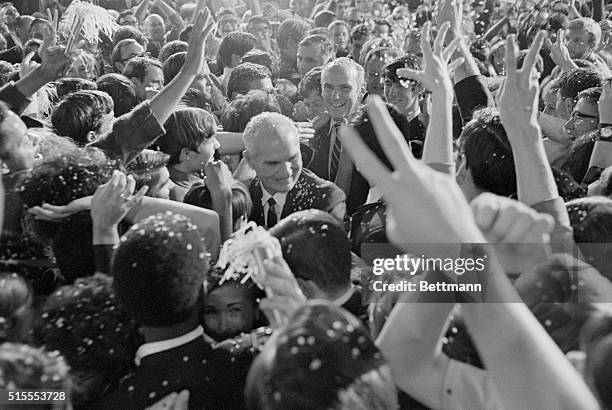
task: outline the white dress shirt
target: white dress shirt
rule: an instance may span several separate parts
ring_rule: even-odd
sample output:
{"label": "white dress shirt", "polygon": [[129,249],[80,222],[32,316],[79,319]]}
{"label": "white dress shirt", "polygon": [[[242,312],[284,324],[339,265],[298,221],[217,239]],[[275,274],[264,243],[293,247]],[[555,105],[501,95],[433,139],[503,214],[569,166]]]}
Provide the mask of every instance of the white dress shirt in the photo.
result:
{"label": "white dress shirt", "polygon": [[135,355],[135,362],[138,367],[141,361],[144,357],[166,351],[188,343],[198,338],[204,336],[204,331],[202,326],[198,326],[193,330],[181,336],[175,338],[158,341],[159,342],[145,343],[139,347]]}

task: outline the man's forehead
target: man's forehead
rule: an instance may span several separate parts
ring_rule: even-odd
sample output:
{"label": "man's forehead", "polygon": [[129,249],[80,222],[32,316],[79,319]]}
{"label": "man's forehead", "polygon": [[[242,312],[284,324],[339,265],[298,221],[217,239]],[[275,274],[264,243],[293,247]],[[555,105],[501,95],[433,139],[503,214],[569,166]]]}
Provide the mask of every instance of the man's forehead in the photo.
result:
{"label": "man's forehead", "polygon": [[347,65],[333,65],[323,70],[322,75],[322,83],[341,83],[354,84],[357,80],[357,70],[355,67]]}

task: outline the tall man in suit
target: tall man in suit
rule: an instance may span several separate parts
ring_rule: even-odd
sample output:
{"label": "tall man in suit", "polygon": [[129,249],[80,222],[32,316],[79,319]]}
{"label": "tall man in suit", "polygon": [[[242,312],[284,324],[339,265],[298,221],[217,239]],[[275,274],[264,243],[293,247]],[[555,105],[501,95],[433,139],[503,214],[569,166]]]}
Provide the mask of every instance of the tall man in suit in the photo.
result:
{"label": "tall man in suit", "polygon": [[330,62],[324,67],[321,78],[322,88],[322,97],[330,119],[317,129],[311,147],[313,154],[305,166],[320,177],[332,181],[336,180],[342,147],[338,134],[340,126],[349,123],[358,112],[361,101],[365,93],[364,70],[357,62],[345,57],[341,57]]}
{"label": "tall man in suit", "polygon": [[244,181],[248,187],[253,203],[253,208],[250,219],[269,228],[275,225],[277,221],[294,212],[307,209],[318,209],[328,212],[341,222],[346,214],[345,195],[335,184],[318,177],[310,171],[302,168],[302,159],[300,150],[298,130],[290,119],[278,113],[266,112],[251,119],[243,134],[245,149],[245,158],[250,167],[255,171],[256,177],[249,181]]}

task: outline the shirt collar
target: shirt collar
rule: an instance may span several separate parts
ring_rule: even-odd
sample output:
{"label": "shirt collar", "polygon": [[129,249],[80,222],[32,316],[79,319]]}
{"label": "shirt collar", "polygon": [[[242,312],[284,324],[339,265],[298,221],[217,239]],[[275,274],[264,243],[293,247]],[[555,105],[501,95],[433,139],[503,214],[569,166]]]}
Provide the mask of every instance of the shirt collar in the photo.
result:
{"label": "shirt collar", "polygon": [[175,338],[158,341],[159,342],[146,343],[140,346],[137,351],[135,357],[135,362],[138,367],[144,357],[166,351],[188,343],[198,338],[204,336],[203,326],[198,326],[193,330],[181,336]]}
{"label": "shirt collar", "polygon": [[278,192],[273,195],[270,194],[263,186],[263,184],[261,184],[262,192],[262,206],[266,206],[268,201],[270,197],[273,197],[275,201],[279,208],[277,208],[282,210],[285,204],[288,192]]}

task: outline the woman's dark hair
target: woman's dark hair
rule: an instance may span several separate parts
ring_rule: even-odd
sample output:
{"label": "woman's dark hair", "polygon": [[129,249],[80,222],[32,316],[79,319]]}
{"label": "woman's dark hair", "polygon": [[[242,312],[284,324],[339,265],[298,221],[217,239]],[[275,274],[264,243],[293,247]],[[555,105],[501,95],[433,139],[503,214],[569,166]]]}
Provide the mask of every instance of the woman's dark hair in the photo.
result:
{"label": "woman's dark hair", "polygon": [[[74,285],[61,287],[46,300],[34,325],[34,339],[35,343],[49,350],[57,350],[66,358],[73,372],[76,393],[73,399],[74,404],[81,405],[89,401],[101,398],[103,393],[111,387],[116,387],[122,377],[126,376],[133,368],[133,358],[139,345],[143,343],[138,324],[118,305],[112,285],[113,281],[109,276],[99,274],[85,278],[77,279]],[[79,382],[78,374],[95,375],[103,379],[91,386],[88,382],[86,390]]]}
{"label": "woman's dark hair", "polygon": [[98,90],[105,92],[112,97],[114,105],[114,116],[117,117],[129,112],[138,104],[138,100],[134,85],[131,80],[121,74],[109,73],[98,78],[97,82]]}
{"label": "woman's dark hair", "polygon": [[2,272],[0,275],[0,344],[4,342],[13,342],[18,343],[24,341],[30,326],[32,299],[33,295],[29,285],[24,278],[15,273],[10,273]]}
{"label": "woman's dark hair", "polygon": [[[244,184],[239,181],[233,180],[231,188],[232,196],[232,224],[234,224],[242,217],[249,218],[251,214],[253,205],[251,197],[248,190]],[[192,188],[185,197],[183,202],[192,205],[207,209],[213,209],[212,196],[211,198],[210,192],[205,186],[199,185]]]}
{"label": "woman's dark hair", "polygon": [[573,237],[584,257],[585,261],[594,267],[603,275],[610,279],[612,278],[612,267],[610,263],[610,253],[612,238],[612,200],[604,197],[588,197],[570,201],[566,205],[570,219],[570,223],[573,230]]}
{"label": "woman's dark hair", "polygon": [[517,190],[515,168],[512,151],[498,112],[495,108],[484,108],[474,112],[472,119],[465,126],[460,137],[461,143],[460,149],[465,156],[467,169],[471,171],[472,178],[477,188],[498,195],[508,197],[515,195]]}
{"label": "woman's dark hair", "polygon": [[282,112],[278,103],[275,97],[268,94],[267,92],[259,90],[251,90],[248,94],[240,96],[228,104],[224,109],[221,117],[221,121],[224,131],[237,132],[243,132],[251,118],[263,112]]}
{"label": "woman's dark hair", "polygon": [[175,40],[167,43],[161,48],[158,59],[163,64],[170,56],[179,52],[186,52],[188,48],[188,42],[179,40]]}
{"label": "woman's dark hair", "polygon": [[[114,170],[120,168],[119,163],[109,160],[101,150],[94,148],[73,148],[44,158],[34,166],[30,174],[18,188],[21,199],[26,207],[39,206],[43,203],[58,205],[65,205],[75,199],[93,195],[98,187],[109,180]],[[71,216],[61,223],[57,223],[27,218],[28,230],[43,242],[50,244],[65,283],[70,284],[78,277],[93,275],[95,268],[92,241],[92,229],[89,211],[84,211]]]}
{"label": "woman's dark hair", "polygon": [[77,144],[83,146],[90,142],[87,135],[91,132],[97,132],[104,123],[104,116],[112,112],[114,108],[114,103],[112,98],[106,93],[102,91],[92,90],[74,92],[67,96],[56,106],[51,115],[51,121],[55,130],[58,135],[72,138]]}
{"label": "woman's dark hair", "polygon": [[561,170],[566,172],[576,181],[582,181],[589,168],[589,164],[592,152],[596,141],[599,136],[599,130],[595,130],[579,137],[571,144],[570,150],[561,166]]}
{"label": "woman's dark hair", "polygon": [[251,33],[237,32],[232,32],[225,37],[220,44],[217,57],[218,69],[222,72],[225,67],[229,67],[231,65],[232,55],[237,55],[241,58],[248,51],[256,47],[256,39]]}
{"label": "woman's dark hair", "polygon": [[174,54],[173,54],[166,59],[163,64],[163,69],[164,81],[165,85],[168,85],[172,79],[176,76],[184,65],[187,54],[187,52],[179,52]]}
{"label": "woman's dark hair", "polygon": [[179,163],[181,151],[184,147],[190,150],[197,150],[199,146],[203,141],[212,137],[216,131],[216,123],[212,114],[202,109],[196,108],[182,108],[174,111],[166,121],[164,125],[166,132],[157,142],[162,152],[171,155],[168,164],[171,165]]}
{"label": "woman's dark hair", "polygon": [[79,78],[63,78],[58,80],[56,84],[57,97],[61,100],[68,95],[78,91],[87,90],[98,90],[97,84],[92,81]]}

